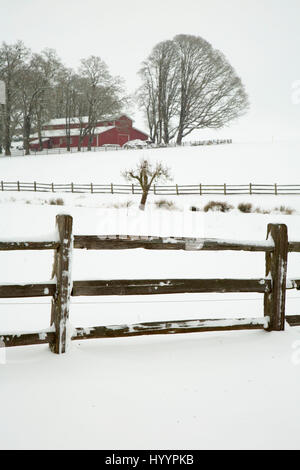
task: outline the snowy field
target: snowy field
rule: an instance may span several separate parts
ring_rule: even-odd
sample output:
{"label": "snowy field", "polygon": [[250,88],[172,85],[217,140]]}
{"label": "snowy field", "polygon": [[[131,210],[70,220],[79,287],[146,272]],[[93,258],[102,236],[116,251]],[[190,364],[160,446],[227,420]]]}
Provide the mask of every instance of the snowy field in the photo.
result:
{"label": "snowy field", "polygon": [[264,142],[254,143],[235,143],[228,145],[220,145],[159,149],[129,150],[83,153],[38,156],[0,158],[0,169],[1,179],[8,181],[37,181],[41,183],[55,182],[60,183],[88,183],[92,182],[96,184],[125,183],[120,174],[122,170],[130,168],[142,157],[162,161],[170,167],[174,183],[181,184],[241,184],[255,183],[260,184],[272,184],[276,182],[282,184],[298,184],[297,173],[299,166],[300,141],[268,143]]}
{"label": "snowy field", "polygon": [[[64,357],[51,354],[47,345],[0,349],[0,449],[279,449],[300,448],[300,327],[290,328],[287,324],[285,332],[248,331],[81,341],[73,342],[70,351]],[[138,211],[138,196],[13,193],[0,193],[0,240],[51,240],[55,235],[55,216],[60,213],[71,214],[74,219],[74,233],[80,235],[122,234],[205,237],[244,240],[265,240],[268,222],[288,224],[289,239],[300,241],[300,196],[151,196],[145,212]],[[238,144],[222,146],[126,151],[63,156],[12,157],[0,159],[0,179],[7,181],[31,181],[64,183],[125,183],[119,173],[145,157],[167,163],[177,184],[232,184],[263,183],[298,184],[300,143],[292,143]],[[154,252],[146,250],[104,251],[75,250],[73,265],[73,280],[139,278],[255,278],[265,276],[264,254],[228,252]],[[254,317],[263,315],[263,296],[259,294],[177,294],[179,295],[112,297],[80,297],[72,299],[70,320],[73,326],[90,326],[147,321],[206,318]],[[50,281],[54,253],[46,252],[0,252],[0,284]],[[0,299],[0,332],[33,331],[49,327],[50,299]],[[235,207],[229,213],[190,211],[192,205],[202,209],[210,200],[225,201]],[[287,314],[300,314],[300,294],[293,290],[287,290]],[[288,278],[300,278],[300,254],[292,253],[288,261]],[[237,208],[239,202],[249,202],[267,213],[242,214]],[[157,209],[154,201],[165,198],[175,203],[173,210]],[[53,198],[63,198],[64,205],[49,204]],[[289,215],[278,210],[282,205],[295,211]]]}

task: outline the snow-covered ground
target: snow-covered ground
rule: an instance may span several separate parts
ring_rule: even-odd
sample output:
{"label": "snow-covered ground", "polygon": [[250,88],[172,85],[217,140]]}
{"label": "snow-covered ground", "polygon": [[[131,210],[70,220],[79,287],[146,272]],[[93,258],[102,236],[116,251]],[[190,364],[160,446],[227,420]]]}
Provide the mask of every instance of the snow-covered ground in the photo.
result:
{"label": "snow-covered ground", "polygon": [[36,180],[41,183],[45,182],[68,183],[87,183],[104,184],[125,182],[120,175],[121,171],[132,167],[141,157],[162,161],[169,166],[175,183],[180,184],[246,184],[250,183],[263,184],[269,183],[294,184],[298,182],[297,173],[299,166],[300,140],[298,141],[266,143],[235,143],[228,145],[220,145],[187,147],[179,148],[131,150],[92,152],[39,156],[0,158],[0,168],[1,180],[12,181],[18,180],[31,182]]}
{"label": "snow-covered ground", "polygon": [[[46,345],[0,349],[0,448],[80,448],[117,449],[300,448],[300,328],[287,328],[285,332],[271,333],[260,331],[232,332],[82,341],[74,342],[68,354],[61,356],[52,355]],[[300,196],[210,196],[151,197],[145,213],[138,210],[139,198],[134,196],[13,193],[0,193],[0,238],[15,240],[53,239],[55,235],[55,215],[65,212],[74,216],[74,234],[136,234],[222,238],[242,240],[265,240],[268,223],[287,223],[290,239],[300,241]],[[14,157],[0,159],[1,180],[12,181],[122,183],[120,171],[133,165],[143,156],[162,161],[171,167],[175,182],[179,184],[258,183],[298,183],[300,143],[236,144],[225,146],[125,151],[63,156]],[[146,250],[96,251],[74,250],[73,279],[234,277],[254,278],[264,276],[264,254],[227,252],[154,252]],[[177,295],[120,297],[81,297],[72,299],[70,321],[75,326],[89,326],[169,319],[218,318],[263,316],[263,296],[258,294],[181,294]],[[0,332],[33,331],[49,327],[50,318],[50,299],[0,299]],[[48,281],[51,275],[53,252],[0,252],[0,283]],[[223,200],[235,206],[229,213],[190,211],[191,204],[201,208],[210,200]],[[287,290],[287,314],[300,314],[300,296],[297,291]],[[300,254],[289,254],[288,277],[300,277]],[[241,201],[271,212],[243,214],[236,208]],[[157,209],[154,202],[160,199],[173,200],[175,210]],[[295,211],[291,216],[274,209],[281,206],[289,207]],[[49,205],[52,198],[63,198],[64,205]]]}

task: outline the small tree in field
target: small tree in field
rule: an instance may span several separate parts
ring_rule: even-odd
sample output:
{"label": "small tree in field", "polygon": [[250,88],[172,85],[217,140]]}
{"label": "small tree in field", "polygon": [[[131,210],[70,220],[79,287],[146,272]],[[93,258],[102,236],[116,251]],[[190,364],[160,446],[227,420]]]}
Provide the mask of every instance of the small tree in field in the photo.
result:
{"label": "small tree in field", "polygon": [[172,179],[170,173],[170,171],[168,167],[163,166],[161,162],[156,162],[156,164],[151,164],[147,159],[142,159],[137,165],[134,169],[126,170],[121,174],[129,181],[133,181],[137,180],[142,190],[142,197],[140,203],[140,209],[144,210],[148,195],[152,185],[159,181],[162,182]]}

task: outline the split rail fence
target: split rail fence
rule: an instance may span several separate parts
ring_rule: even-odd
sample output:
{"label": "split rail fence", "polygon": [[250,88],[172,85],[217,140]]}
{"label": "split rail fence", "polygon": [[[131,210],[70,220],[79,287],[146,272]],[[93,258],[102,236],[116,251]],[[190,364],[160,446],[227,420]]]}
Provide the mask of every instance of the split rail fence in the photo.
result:
{"label": "split rail fence", "polygon": [[[90,150],[86,147],[81,147],[81,150],[79,152],[77,147],[71,147],[69,152],[66,147],[61,148],[57,148],[38,150],[30,149],[30,156],[45,155],[51,155],[76,153],[85,152],[99,152],[142,149],[153,150],[160,148],[169,148],[178,147],[177,143],[170,143],[168,144],[157,144],[141,145],[137,144],[132,146],[126,145],[122,147],[117,144],[113,144],[103,145],[99,147],[97,146],[92,146]],[[229,144],[233,143],[232,139],[209,139],[211,140],[191,141],[184,142],[180,145],[181,147],[188,146],[205,146]],[[25,149],[12,149],[12,157],[25,156],[26,154]]]}
{"label": "split rail fence", "polygon": [[[286,319],[291,326],[300,326],[300,315],[285,316],[286,288],[300,288],[300,279],[289,280],[287,285],[287,262],[288,252],[300,252],[300,242],[289,242],[286,224],[268,224],[267,240],[262,242],[243,242],[213,239],[143,237],[125,236],[99,236],[73,235],[73,218],[68,215],[57,215],[56,219],[59,241],[32,242],[0,241],[0,250],[54,250],[55,256],[54,269],[55,281],[51,282],[26,285],[0,285],[0,298],[35,297],[52,296],[50,328],[39,332],[8,334],[0,332],[0,341],[7,347],[49,343],[51,351],[57,354],[65,353],[69,341],[96,338],[105,338],[160,334],[170,334],[230,330],[261,329],[268,331],[279,331],[284,330]],[[71,263],[73,249],[102,250],[120,250],[138,248],[157,250],[218,251],[224,250],[256,252],[265,252],[266,276],[260,279],[178,279],[110,280],[72,281]],[[264,294],[264,315],[258,318],[179,320],[154,322],[125,325],[100,326],[70,329],[69,318],[70,296],[142,295],[188,293],[225,293],[254,292]]]}
{"label": "split rail fence", "polygon": [[[273,184],[255,184],[251,183],[242,185],[231,185],[226,183],[217,185],[206,185],[201,183],[196,185],[153,185],[149,192],[155,195],[201,195],[295,195],[300,195],[300,184],[285,185]],[[96,184],[92,183],[84,184],[70,183],[64,184],[29,182],[22,182],[18,181],[12,182],[0,181],[0,191],[25,192],[78,193],[101,194],[142,194],[142,190],[139,185],[131,184],[116,184],[112,183],[106,184]]]}

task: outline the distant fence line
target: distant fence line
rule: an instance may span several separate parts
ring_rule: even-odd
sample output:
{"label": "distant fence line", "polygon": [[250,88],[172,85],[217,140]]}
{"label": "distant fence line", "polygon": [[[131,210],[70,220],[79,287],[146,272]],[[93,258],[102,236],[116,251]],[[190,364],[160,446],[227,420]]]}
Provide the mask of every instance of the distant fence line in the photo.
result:
{"label": "distant fence line", "polygon": [[[87,147],[82,147],[80,151],[78,151],[77,147],[71,147],[69,151],[65,148],[56,148],[40,150],[30,150],[30,155],[36,156],[37,155],[44,155],[65,154],[85,152],[95,152],[113,150],[122,150],[147,149],[167,148],[180,147],[175,143],[171,143],[167,144],[150,144],[147,146],[141,146],[137,145],[131,148],[129,147],[122,147],[118,145],[111,144],[98,147],[99,146],[92,146],[90,151]],[[180,146],[206,146],[213,145],[232,144],[232,139],[212,139],[210,140],[193,141],[183,142]],[[12,156],[25,156],[25,150],[17,149],[12,149]]]}
{"label": "distant fence line", "polygon": [[[255,184],[251,183],[243,185],[231,185],[226,183],[218,185],[205,185],[200,183],[196,185],[171,185],[167,186],[153,185],[149,192],[155,195],[170,195],[174,196],[179,195],[265,195],[300,195],[300,184],[289,185],[269,184]],[[104,194],[128,194],[137,195],[142,194],[142,190],[139,185],[131,184],[96,184],[92,183],[84,184],[71,183],[65,184],[46,183],[30,182],[32,183],[18,181],[12,182],[1,181],[0,186],[0,191],[27,192],[75,193]]]}

